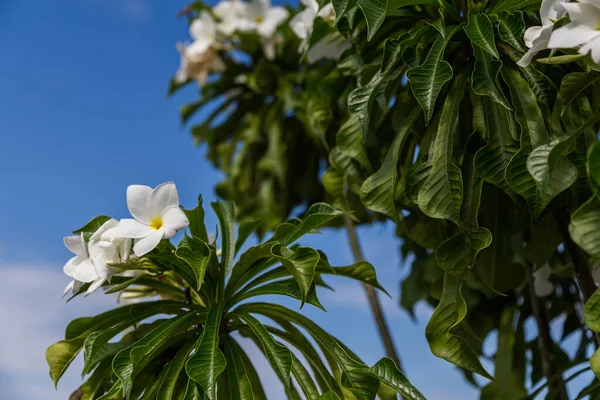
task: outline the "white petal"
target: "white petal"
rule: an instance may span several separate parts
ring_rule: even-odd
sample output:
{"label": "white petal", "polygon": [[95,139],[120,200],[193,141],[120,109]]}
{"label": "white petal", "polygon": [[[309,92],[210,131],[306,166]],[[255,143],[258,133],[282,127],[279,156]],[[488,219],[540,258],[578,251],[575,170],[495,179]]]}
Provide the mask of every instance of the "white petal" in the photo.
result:
{"label": "white petal", "polygon": [[126,262],[129,258],[131,250],[132,243],[132,239],[130,238],[126,238],[123,243],[120,247],[120,254],[121,262]]}
{"label": "white petal", "polygon": [[144,238],[155,231],[148,225],[146,225],[133,219],[121,219],[118,226],[107,231],[104,235],[107,237],[134,238]]}
{"label": "white petal", "polygon": [[556,7],[559,3],[563,3],[567,0],[543,0],[541,6],[540,11],[540,15],[543,25],[547,26],[553,24],[552,19],[556,19],[559,17],[559,13],[557,11],[557,7]]}
{"label": "white petal", "polygon": [[87,296],[95,291],[100,287],[101,287],[106,280],[105,278],[99,278],[95,280],[94,280],[88,289],[85,294],[85,296]]}
{"label": "white petal", "polygon": [[600,284],[600,267],[597,266],[592,269],[592,276],[594,280],[597,285]]}
{"label": "white petal", "polygon": [[535,294],[539,297],[545,297],[551,295],[554,291],[554,285],[550,281],[543,279],[534,279],[534,288]]}
{"label": "white petal", "polygon": [[585,25],[593,29],[595,29],[600,21],[600,8],[596,6],[591,4],[573,3],[565,3],[561,5],[567,12],[572,23],[581,24]]}
{"label": "white petal", "polygon": [[73,280],[69,282],[69,283],[65,288],[62,296],[64,297],[66,294],[74,288],[75,280]]}
{"label": "white petal", "polygon": [[599,62],[600,64],[600,36],[599,36],[581,47],[578,51],[582,54],[586,54],[591,51],[591,56],[594,62],[598,64]]}
{"label": "white petal", "polygon": [[345,50],[351,46],[350,42],[346,40],[342,35],[330,34],[323,38],[310,49],[307,53],[307,60],[310,64],[322,59],[326,59],[337,60]]}
{"label": "white petal", "polygon": [[259,35],[266,37],[271,37],[274,33],[279,25],[285,21],[289,17],[289,12],[285,8],[281,7],[273,7],[267,11],[264,21],[259,25],[258,30]]}
{"label": "white petal", "polygon": [[544,265],[536,270],[533,275],[534,279],[538,279],[547,280],[552,274],[552,270],[549,264],[544,264]]}
{"label": "white petal", "polygon": [[163,237],[164,232],[163,228],[155,231],[146,237],[142,239],[136,240],[136,241],[133,247],[134,253],[139,257],[143,256],[153,250],[158,244]]}
{"label": "white petal", "polygon": [[90,260],[85,260],[79,264],[75,272],[73,277],[77,280],[83,282],[90,282],[98,278],[94,266],[93,262]]}
{"label": "white petal", "polygon": [[128,186],[126,195],[128,208],[132,216],[137,220],[144,223],[149,223],[151,218],[149,214],[148,201],[153,188],[143,185],[131,185]]}
{"label": "white petal", "polygon": [[316,14],[317,11],[319,7],[317,0],[301,0],[301,3],[308,9],[312,10]]}
{"label": "white petal", "polygon": [[185,228],[189,224],[189,220],[183,211],[178,207],[169,207],[162,215],[164,234],[164,239],[170,239],[175,235],[178,230]]}
{"label": "white petal", "polygon": [[78,256],[87,257],[87,253],[84,236],[82,232],[80,235],[64,237],[63,241],[65,245],[70,251]]}
{"label": "white petal", "polygon": [[190,26],[190,35],[196,40],[201,39],[205,39],[209,37],[214,37],[216,32],[216,24],[214,20],[211,16],[207,11],[202,11],[197,19],[192,22]]}
{"label": "white petal", "polygon": [[89,258],[85,257],[75,256],[67,261],[63,268],[63,271],[67,276],[74,277],[75,274],[80,264],[88,259]]}
{"label": "white petal", "polygon": [[548,39],[544,40],[545,35],[543,32],[540,37],[534,41],[533,46],[517,63],[518,66],[523,67],[527,67],[539,52],[548,49]]}
{"label": "white petal", "polygon": [[318,16],[324,19],[327,19],[331,17],[335,17],[335,12],[332,3],[330,2],[325,5],[318,11],[317,16]]}
{"label": "white petal", "polygon": [[162,216],[166,209],[170,207],[179,207],[179,199],[176,187],[173,182],[166,182],[156,187],[152,192],[149,199],[149,207],[151,218]]}
{"label": "white petal", "polygon": [[196,40],[186,48],[186,56],[192,58],[198,57],[206,53],[210,47],[213,43],[212,39],[201,38]]}
{"label": "white petal", "polygon": [[295,15],[291,20],[289,24],[292,31],[301,39],[306,39],[309,35],[312,30],[314,20],[316,16],[316,12],[310,8],[306,8],[306,9]]}
{"label": "white petal", "polygon": [[587,42],[600,35],[600,32],[587,26],[573,23],[570,23],[553,31],[550,38],[548,45],[549,48],[572,48]]}
{"label": "white petal", "polygon": [[524,35],[524,39],[525,43],[528,48],[532,48],[533,46],[533,42],[538,39],[544,30],[545,28],[541,26],[535,26],[527,29]]}
{"label": "white petal", "polygon": [[95,241],[100,240],[105,232],[117,226],[118,225],[118,221],[116,219],[112,218],[107,221],[90,237],[90,241]]}

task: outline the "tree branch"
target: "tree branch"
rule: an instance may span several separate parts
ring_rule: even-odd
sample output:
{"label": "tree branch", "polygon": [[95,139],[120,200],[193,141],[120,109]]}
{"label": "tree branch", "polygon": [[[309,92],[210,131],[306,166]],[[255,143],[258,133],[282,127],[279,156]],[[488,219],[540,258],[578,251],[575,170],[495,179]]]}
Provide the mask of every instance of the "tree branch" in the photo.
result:
{"label": "tree branch", "polygon": [[[392,359],[400,370],[403,370],[393,342],[387,322],[380,302],[377,293],[373,287],[363,283],[363,288],[364,288],[370,305],[371,311],[376,322],[381,340],[383,343],[387,356]],[[344,217],[344,222],[348,236],[348,241],[352,251],[356,263],[365,259],[358,239],[354,223],[346,214]]]}
{"label": "tree branch", "polygon": [[532,312],[537,324],[538,330],[538,345],[542,362],[543,371],[548,383],[548,388],[550,392],[556,393],[557,399],[564,400],[568,400],[564,381],[561,373],[556,370],[556,357],[554,352],[553,343],[550,334],[549,323],[544,303],[535,294],[533,279],[532,275],[533,271],[533,266],[528,261],[526,264],[526,270],[528,289]]}

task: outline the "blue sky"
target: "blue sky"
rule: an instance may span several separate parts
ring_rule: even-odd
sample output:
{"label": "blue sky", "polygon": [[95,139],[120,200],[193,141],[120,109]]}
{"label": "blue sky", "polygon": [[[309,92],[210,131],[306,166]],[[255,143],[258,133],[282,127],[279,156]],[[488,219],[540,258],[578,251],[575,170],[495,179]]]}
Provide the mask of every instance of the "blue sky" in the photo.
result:
{"label": "blue sky", "polygon": [[[0,89],[0,179],[0,274],[0,320],[4,321],[0,330],[0,397],[13,400],[66,399],[81,381],[75,368],[67,374],[55,392],[48,376],[44,356],[45,347],[61,339],[67,322],[75,317],[92,315],[115,305],[115,297],[98,293],[65,305],[60,296],[68,280],[61,270],[70,253],[62,246],[62,238],[97,214],[126,217],[125,189],[131,183],[154,185],[171,180],[177,183],[182,205],[192,207],[199,192],[208,200],[214,199],[213,186],[221,176],[205,162],[202,149],[195,149],[187,131],[179,125],[178,107],[197,98],[197,89],[189,87],[169,100],[166,96],[167,83],[178,67],[179,59],[174,42],[188,39],[185,21],[175,16],[187,1],[111,0],[15,1],[0,1]],[[478,395],[452,366],[430,354],[424,335],[424,326],[432,310],[424,306],[418,307],[419,324],[412,323],[407,313],[398,307],[398,282],[407,270],[401,267],[393,227],[380,225],[359,230],[368,259],[377,267],[380,280],[393,297],[382,299],[408,376],[429,399],[475,399]],[[341,339],[371,364],[383,356],[360,285],[339,279],[331,281],[338,290],[320,295],[328,313],[308,309],[302,310]],[[325,230],[321,236],[309,238],[305,243],[325,250],[333,264],[347,264],[352,262],[343,233]],[[272,398],[280,398],[281,386],[271,374],[263,375]],[[215,226],[217,220],[209,213],[209,226]],[[267,362],[254,352],[258,363]]]}

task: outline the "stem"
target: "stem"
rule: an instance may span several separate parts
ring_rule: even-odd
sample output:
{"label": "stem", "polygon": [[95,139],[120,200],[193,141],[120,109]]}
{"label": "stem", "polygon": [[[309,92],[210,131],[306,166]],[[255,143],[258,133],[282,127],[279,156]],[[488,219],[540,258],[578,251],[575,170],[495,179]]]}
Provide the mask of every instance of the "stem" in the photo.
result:
{"label": "stem", "polygon": [[[384,346],[387,356],[394,361],[397,367],[402,371],[400,360],[397,354],[383,310],[376,291],[372,286],[363,283],[363,287],[365,290],[373,316],[376,322],[381,340]],[[364,256],[357,235],[354,223],[346,214],[344,217],[344,222],[348,236],[348,241],[352,251],[354,258],[356,262],[364,261]]]}
{"label": "stem", "polygon": [[544,304],[535,294],[533,279],[532,275],[533,267],[528,261],[526,264],[526,270],[528,289],[532,312],[537,324],[538,330],[538,346],[542,363],[542,367],[548,383],[548,388],[550,392],[556,393],[557,399],[564,400],[568,399],[562,374],[556,370],[556,357],[554,353],[553,344],[550,333],[548,318]]}
{"label": "stem", "polygon": [[[583,298],[583,307],[597,289],[590,269],[587,255],[584,252],[571,238],[568,228],[570,221],[570,214],[564,206],[559,209],[554,211],[554,216],[557,223],[557,227],[563,239],[565,247],[569,254],[575,271],[575,276]],[[594,340],[597,348],[600,348],[600,333],[594,332]]]}

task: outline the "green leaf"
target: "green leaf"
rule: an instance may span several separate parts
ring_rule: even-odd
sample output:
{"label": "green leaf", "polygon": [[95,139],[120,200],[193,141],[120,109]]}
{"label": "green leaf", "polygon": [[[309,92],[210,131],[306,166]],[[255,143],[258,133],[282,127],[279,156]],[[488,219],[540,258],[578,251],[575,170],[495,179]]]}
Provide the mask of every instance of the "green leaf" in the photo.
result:
{"label": "green leaf", "polygon": [[211,400],[216,398],[216,386],[217,378],[226,368],[226,362],[225,357],[219,348],[219,335],[221,323],[222,313],[221,309],[217,306],[210,309],[202,334],[196,343],[195,352],[188,360],[185,367],[187,374],[191,379],[199,384],[204,389],[205,393]]}
{"label": "green leaf", "polygon": [[444,84],[452,79],[453,73],[451,65],[444,60],[444,52],[447,45],[454,34],[459,30],[460,26],[450,27],[445,39],[441,35],[436,39],[431,48],[424,63],[408,70],[406,75],[411,85],[412,92],[424,111],[426,124],[429,123],[432,116],[437,98]]}
{"label": "green leaf", "polygon": [[600,229],[600,201],[597,196],[593,196],[580,207],[572,214],[569,229],[570,234],[573,240],[593,258],[600,259]]}
{"label": "green leaf", "polygon": [[272,249],[272,254],[292,275],[297,283],[301,291],[302,306],[307,299],[308,295],[313,283],[316,267],[320,259],[320,254],[312,248],[299,246],[295,250],[291,250],[285,247],[275,245]]}
{"label": "green leaf", "polygon": [[218,217],[221,230],[222,250],[222,263],[225,273],[229,273],[231,270],[235,256],[235,226],[234,228],[235,214],[233,202],[214,202],[210,204]]}
{"label": "green leaf", "polygon": [[93,218],[83,226],[76,230],[72,233],[76,235],[83,233],[86,241],[106,222],[111,219],[109,216],[97,216]]}
{"label": "green leaf", "polygon": [[552,199],[571,185],[577,172],[574,166],[565,159],[559,161],[550,175],[545,187],[540,185],[534,180],[527,167],[527,160],[532,150],[547,142],[548,135],[543,116],[537,103],[535,95],[525,80],[517,70],[506,69],[503,73],[510,90],[516,118],[522,129],[521,134],[519,151],[515,154],[506,167],[506,181],[511,188],[526,199],[532,215],[535,220],[539,218],[542,212]]}
{"label": "green leaf", "polygon": [[[242,292],[240,295],[236,296],[232,303],[242,301],[242,300],[258,296],[267,295],[285,295],[299,300],[303,299],[302,293],[298,284],[295,279],[287,279],[271,282],[266,284],[245,292]],[[326,311],[318,299],[314,285],[309,290],[306,296],[305,301],[309,304]]]}
{"label": "green leaf", "polygon": [[60,378],[77,355],[81,350],[85,342],[86,338],[94,332],[109,328],[124,321],[128,321],[135,314],[142,313],[144,309],[156,308],[159,313],[163,306],[167,304],[176,304],[181,308],[181,303],[165,301],[159,302],[149,302],[141,304],[137,304],[121,307],[101,314],[94,317],[79,318],[72,321],[66,328],[65,339],[54,344],[49,347],[46,352],[46,359],[50,368],[50,374],[56,386]]}
{"label": "green leaf", "polygon": [[440,3],[438,0],[388,0],[388,11],[392,11],[399,8],[414,5],[426,5],[430,6],[439,7]]}
{"label": "green leaf", "polygon": [[318,390],[311,376],[298,358],[294,354],[290,352],[292,359],[292,364],[291,371],[295,379],[298,383],[307,400],[317,400],[319,396]]}
{"label": "green leaf", "polygon": [[114,373],[119,379],[122,385],[125,398],[129,398],[135,377],[145,366],[149,364],[158,353],[163,350],[166,345],[170,344],[174,334],[190,326],[193,320],[198,318],[197,314],[191,312],[184,315],[170,319],[162,323],[156,328],[139,340],[130,346],[120,351],[114,358],[112,364]]}
{"label": "green leaf", "polygon": [[335,15],[334,26],[337,25],[340,20],[344,15],[347,9],[350,2],[350,0],[332,0],[332,4],[335,12]]}
{"label": "green leaf", "polygon": [[196,237],[187,237],[185,241],[181,240],[179,247],[175,250],[175,254],[178,259],[182,261],[179,265],[181,269],[181,275],[194,290],[199,291],[202,285],[206,271],[210,262],[211,252],[209,245],[202,240]]}
{"label": "green leaf", "polygon": [[362,140],[362,132],[360,122],[355,115],[351,115],[349,119],[341,126],[336,136],[336,143],[342,153],[355,160],[367,171],[371,171],[372,167],[365,150]]}
{"label": "green leaf", "polygon": [[112,374],[111,366],[109,360],[107,360],[100,365],[87,380],[84,384],[83,384],[71,395],[70,400],[75,396],[79,396],[76,398],[79,400],[91,400],[95,399],[100,392],[106,379]]}
{"label": "green leaf", "polygon": [[100,397],[95,400],[113,400],[119,397],[123,391],[123,389],[122,385],[120,381],[117,381],[111,388],[110,390]]}
{"label": "green leaf", "polygon": [[354,279],[374,287],[389,295],[385,289],[379,283],[376,276],[376,271],[372,264],[365,261],[361,261],[351,265],[340,267],[332,267],[332,269],[324,268],[318,270],[322,274],[329,274],[343,276],[349,278]]}
{"label": "green leaf", "polygon": [[319,396],[319,400],[341,400],[339,396],[334,392],[330,392],[332,391],[324,393],[320,398]]}
{"label": "green leaf", "polygon": [[397,367],[391,359],[386,357],[378,361],[374,366],[369,369],[370,372],[381,381],[402,395],[406,400],[425,400],[425,398],[408,380]]}
{"label": "green leaf", "polygon": [[[231,342],[235,342],[235,346],[242,360],[243,365],[246,372],[247,373],[252,386],[253,395],[256,400],[267,400],[264,390],[257,372],[251,360],[238,343],[231,339]],[[230,342],[230,346],[232,345]]]}
{"label": "green leaf", "polygon": [[600,379],[600,349],[599,349],[595,351],[590,360],[590,366],[593,372],[597,379]]}
{"label": "green leaf", "polygon": [[571,55],[553,56],[545,58],[540,58],[535,61],[543,64],[554,65],[560,65],[570,63],[579,60],[586,56],[583,54],[569,54]]}
{"label": "green leaf", "polygon": [[188,227],[193,237],[197,237],[205,242],[209,241],[205,225],[204,216],[203,204],[202,200],[202,196],[198,196],[198,205],[194,209],[188,210],[184,208],[182,210],[186,215],[189,221]]}
{"label": "green leaf", "polygon": [[498,60],[499,56],[495,43],[493,26],[488,16],[484,14],[477,14],[469,11],[468,20],[468,24],[464,29],[469,38],[474,46],[480,47]]}
{"label": "green leaf", "polygon": [[363,12],[367,23],[367,40],[371,40],[384,21],[386,16],[388,5],[388,0],[357,0],[357,3]]}
{"label": "green leaf", "polygon": [[600,332],[600,290],[596,290],[592,296],[588,300],[585,305],[584,310],[584,319],[586,324],[589,328],[595,332]]}
{"label": "green leaf", "polygon": [[292,354],[289,349],[277,343],[262,324],[255,318],[249,314],[241,312],[236,314],[247,324],[263,347],[263,350],[269,362],[286,389],[286,393],[289,393],[290,389],[290,376],[292,365]]}
{"label": "green leaf", "polygon": [[420,108],[415,107],[407,117],[402,119],[402,124],[398,129],[394,140],[387,153],[384,161],[379,170],[365,180],[362,185],[360,191],[361,202],[368,208],[374,211],[379,212],[388,216],[394,220],[398,220],[398,213],[394,201],[394,190],[396,186],[398,177],[398,162],[401,150],[413,126],[420,115]]}
{"label": "green leaf", "polygon": [[261,272],[270,265],[269,261],[272,256],[272,250],[275,246],[279,246],[279,242],[275,241],[270,241],[264,244],[252,247],[242,254],[237,262],[233,267],[231,276],[227,283],[226,294],[229,295],[239,288],[244,283]]}
{"label": "green leaf", "polygon": [[[570,162],[563,158],[573,150],[576,139],[588,128],[600,120],[600,114],[596,114],[581,125],[575,130],[536,148],[531,152],[527,160],[527,169],[539,187],[542,196],[551,195],[552,191],[551,177],[553,169],[559,165],[569,165]],[[577,172],[575,167],[564,168],[560,167],[558,169],[566,172],[561,178],[564,186],[569,187],[577,180]]]}
{"label": "green leaf", "polygon": [[253,392],[252,383],[246,371],[238,344],[232,339],[229,336],[226,341],[225,350],[225,355],[228,368],[226,370],[229,376],[231,400],[254,400],[254,396]]}
{"label": "green leaf", "polygon": [[497,14],[496,17],[498,21],[498,32],[501,40],[508,44],[520,52],[525,52],[526,50],[523,39],[525,28],[525,24],[523,18],[523,13],[519,11],[512,13],[504,11]]}
{"label": "green leaf", "polygon": [[564,114],[570,104],[587,89],[599,82],[600,82],[600,73],[594,72],[585,73],[581,72],[575,72],[567,75],[563,78],[560,88],[559,95],[563,100],[562,106],[560,111],[562,116]]}
{"label": "green leaf", "polygon": [[600,142],[597,141],[593,143],[589,152],[588,159],[587,170],[588,168],[588,175],[594,184],[600,189]]}
{"label": "green leaf", "polygon": [[475,56],[476,56],[475,68],[472,74],[472,88],[475,93],[482,96],[488,96],[493,100],[509,110],[513,110],[512,109],[500,87],[498,81],[498,76],[503,64],[500,60],[495,60],[479,46],[473,46]]}
{"label": "green leaf", "polygon": [[460,74],[455,79],[443,107],[434,146],[431,173],[421,188],[418,195],[418,205],[422,212],[430,217],[451,220],[461,227],[460,214],[463,192],[463,183],[460,169],[452,163],[452,135],[457,118],[460,103],[464,94],[467,78],[465,74]]}
{"label": "green leaf", "polygon": [[465,317],[467,312],[466,304],[461,294],[461,289],[462,281],[458,278],[446,273],[444,277],[444,282],[442,295],[441,299],[432,316],[426,328],[426,336],[433,354],[450,362],[460,367],[476,373],[489,379],[493,379],[483,367],[475,352],[464,339],[452,333],[453,328],[460,324]]}
{"label": "green leaf", "polygon": [[501,107],[496,103],[485,97],[483,99],[487,125],[488,140],[486,145],[477,151],[475,158],[475,167],[477,172],[484,180],[493,184],[501,189],[513,199],[516,201],[516,196],[506,181],[505,172],[507,166],[518,150],[518,143],[510,132],[512,131],[510,118],[512,117],[507,109]]}
{"label": "green leaf", "polygon": [[346,212],[337,210],[325,203],[317,203],[312,205],[302,219],[300,224],[296,226],[293,230],[282,239],[282,245],[287,245],[291,244],[306,234],[318,228],[333,219],[348,213]]}
{"label": "green leaf", "polygon": [[489,3],[493,6],[492,7],[489,13],[498,13],[502,11],[514,12],[520,10],[532,8],[532,7],[539,8],[540,2],[539,0],[500,0]]}
{"label": "green leaf", "polygon": [[449,274],[455,276],[463,278],[467,278],[466,274],[471,274],[476,258],[480,251],[488,247],[492,242],[492,236],[489,230],[485,228],[481,228],[468,232],[462,232],[448,239],[441,244],[436,251],[436,259],[441,268]]}
{"label": "green leaf", "polygon": [[167,371],[165,376],[158,390],[156,400],[173,400],[177,385],[178,380],[190,353],[194,346],[194,342],[188,342],[179,349],[174,357],[168,365],[166,369]]}

